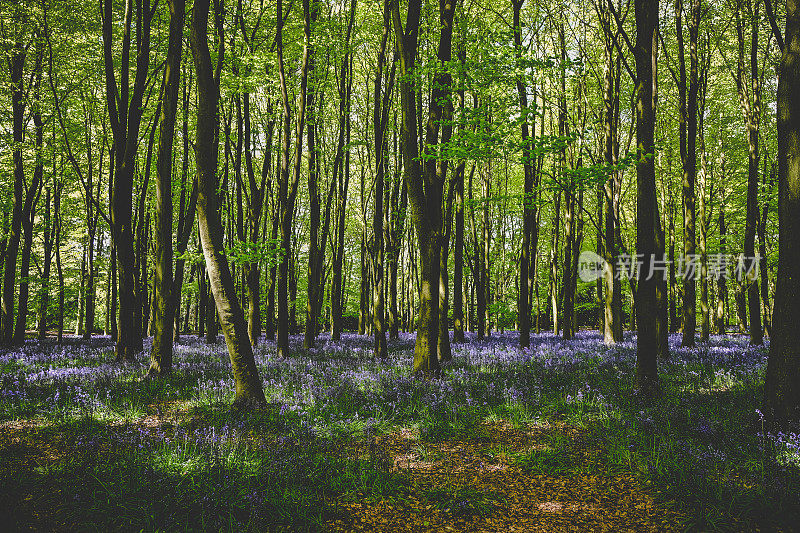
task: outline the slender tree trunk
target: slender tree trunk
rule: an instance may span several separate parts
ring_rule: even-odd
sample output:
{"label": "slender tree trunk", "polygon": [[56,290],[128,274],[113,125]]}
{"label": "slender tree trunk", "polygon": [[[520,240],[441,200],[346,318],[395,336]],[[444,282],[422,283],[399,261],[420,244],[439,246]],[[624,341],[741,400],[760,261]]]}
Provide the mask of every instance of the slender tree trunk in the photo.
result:
{"label": "slender tree trunk", "polygon": [[55,222],[55,219],[51,224],[51,191],[49,186],[46,190],[44,210],[44,222],[43,243],[44,255],[43,262],[42,283],[40,288],[38,326],[38,338],[40,342],[45,339],[49,316],[50,288],[50,282]]}
{"label": "slender tree trunk", "polygon": [[[222,247],[223,236],[218,206],[217,148],[214,143],[218,120],[219,78],[214,76],[207,40],[207,29],[209,9],[209,0],[196,0],[191,24],[190,43],[195,65],[198,93],[196,156],[198,187],[197,211],[199,231],[211,286],[225,337],[233,370],[236,392],[235,403],[263,404],[265,399],[248,336],[243,311],[239,305],[233,281]],[[215,15],[221,11],[221,5],[215,0]],[[223,57],[220,49],[217,60],[222,62]]]}
{"label": "slender tree trunk", "polygon": [[307,36],[306,49],[307,76],[311,79],[312,88],[306,96],[307,134],[309,160],[308,167],[309,221],[309,248],[307,278],[307,301],[304,342],[304,349],[314,348],[318,327],[318,301],[321,297],[320,280],[322,276],[320,258],[322,253],[319,239],[321,210],[318,188],[316,133],[316,120],[315,99],[317,90],[314,86],[315,66],[314,47],[310,37],[317,18],[318,3],[314,0],[304,2],[304,24]]}
{"label": "slender tree trunk", "polygon": [[350,115],[350,103],[353,79],[352,72],[352,58],[349,45],[355,19],[356,0],[351,0],[347,32],[345,42],[345,53],[339,71],[338,87],[339,97],[339,115],[338,136],[333,175],[333,179],[338,181],[337,201],[335,213],[335,239],[336,245],[333,251],[333,256],[331,296],[331,322],[332,338],[335,342],[340,340],[342,329],[343,297],[343,267],[345,240],[345,227],[347,192],[349,184],[350,173],[349,162],[350,151],[344,152],[345,142],[349,143],[351,122]]}
{"label": "slender tree trunk", "polygon": [[[527,348],[530,344],[531,293],[533,277],[533,263],[538,247],[538,229],[536,225],[537,209],[535,192],[538,187],[533,150],[533,139],[535,135],[535,115],[533,120],[529,121],[528,90],[524,74],[518,74],[516,83],[521,115],[521,130],[523,145],[522,157],[523,161],[524,183],[522,206],[522,240],[520,262],[518,305],[518,316],[521,348]],[[520,12],[525,0],[512,0],[513,14],[514,49],[517,62],[521,61],[522,51]]]}
{"label": "slender tree trunk", "polygon": [[386,127],[388,118],[389,96],[392,88],[389,84],[383,89],[384,70],[390,26],[388,0],[384,5],[384,20],[382,37],[374,80],[373,107],[373,123],[375,162],[376,166],[373,215],[372,286],[374,341],[374,355],[379,358],[388,358],[386,338],[384,298],[384,213],[383,209],[384,197],[384,186],[386,170]]}
{"label": "slender tree trunk", "polygon": [[41,191],[43,172],[43,164],[42,153],[44,125],[41,114],[41,84],[44,48],[37,39],[36,51],[36,59],[33,76],[33,97],[35,104],[32,113],[35,130],[35,148],[37,156],[32,181],[26,192],[22,213],[23,246],[20,267],[19,303],[14,334],[14,344],[20,344],[24,342],[27,326],[30,264],[33,241],[33,231],[35,210]]}
{"label": "slender tree trunk", "polygon": [[149,375],[164,375],[172,372],[173,341],[176,305],[177,301],[172,293],[174,289],[172,268],[173,254],[172,230],[173,222],[172,189],[172,159],[174,130],[177,114],[178,96],[180,81],[180,67],[185,9],[185,0],[169,0],[168,5],[170,13],[169,40],[164,76],[159,137],[156,168],[157,175],[156,186],[156,211],[155,266],[153,339],[149,371]]}
{"label": "slender tree trunk", "polygon": [[8,60],[10,69],[13,132],[13,153],[14,175],[13,198],[11,223],[5,257],[2,299],[2,314],[0,320],[2,339],[2,345],[12,345],[14,338],[14,325],[15,287],[17,264],[21,234],[23,198],[25,179],[23,157],[24,119],[25,107],[25,90],[23,79],[26,56],[26,48],[21,40],[22,31],[19,30]]}
{"label": "slender tree trunk", "polygon": [[[769,203],[766,198],[768,193],[765,191],[762,210],[758,227],[759,249],[758,255],[759,261],[760,287],[764,329],[767,335],[771,336],[771,311],[769,301],[769,291],[768,274],[766,244],[766,227],[768,219],[768,207]],[[775,182],[776,167],[773,163],[770,173],[769,181],[770,185]],[[766,183],[766,171],[764,177]]]}
{"label": "slender tree trunk", "polygon": [[54,236],[55,244],[56,266],[58,282],[58,307],[57,340],[58,346],[62,345],[63,339],[64,313],[64,296],[65,292],[64,281],[64,275],[61,257],[61,241],[62,225],[60,209],[61,203],[61,191],[64,183],[60,182],[56,184],[54,192]]}
{"label": "slender tree trunk", "polygon": [[682,142],[681,151],[683,170],[683,183],[682,194],[684,209],[684,257],[683,280],[684,291],[683,306],[683,326],[682,345],[691,347],[695,345],[696,325],[696,280],[699,273],[696,258],[696,211],[695,207],[697,162],[696,153],[697,125],[697,99],[699,83],[698,76],[698,58],[697,47],[700,13],[699,0],[691,0],[691,10],[689,28],[690,71],[687,90],[681,18],[682,0],[676,2],[676,25],[678,29],[679,47],[678,53],[680,65],[682,103],[685,102],[685,108],[682,108],[683,119],[686,124],[685,140]]}
{"label": "slender tree trunk", "polygon": [[[618,249],[617,244],[618,223],[619,215],[618,210],[621,185],[620,172],[613,170],[603,186],[603,207],[604,233],[603,246],[605,263],[603,274],[604,297],[603,302],[603,326],[604,344],[611,345],[622,341],[622,312],[621,285],[617,268]],[[604,162],[612,169],[617,163],[618,142],[617,137],[617,128],[619,113],[619,97],[618,84],[614,80],[620,77],[620,59],[614,60],[614,47],[610,16],[607,5],[604,4],[601,21],[606,35],[605,50],[606,63],[604,77],[604,107],[603,111],[604,127]]]}
{"label": "slender tree trunk", "polygon": [[746,69],[745,64],[745,41],[744,26],[740,10],[737,5],[736,22],[738,49],[738,56],[736,81],[740,104],[746,123],[748,134],[748,179],[744,241],[744,278],[750,333],[750,344],[761,345],[763,341],[763,333],[761,321],[760,297],[755,266],[755,239],[759,218],[758,195],[759,179],[758,175],[759,153],[760,92],[758,62],[758,38],[759,2],[748,3],[747,7],[753,12],[751,29],[749,83],[745,84]]}

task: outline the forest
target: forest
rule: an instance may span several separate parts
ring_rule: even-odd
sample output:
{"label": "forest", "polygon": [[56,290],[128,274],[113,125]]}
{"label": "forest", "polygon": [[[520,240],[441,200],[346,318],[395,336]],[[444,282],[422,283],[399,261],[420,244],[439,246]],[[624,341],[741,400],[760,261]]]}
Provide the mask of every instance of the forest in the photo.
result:
{"label": "forest", "polygon": [[800,307],[800,3],[768,0],[340,0],[0,0],[0,512],[13,530],[456,531],[791,531],[800,521]]}

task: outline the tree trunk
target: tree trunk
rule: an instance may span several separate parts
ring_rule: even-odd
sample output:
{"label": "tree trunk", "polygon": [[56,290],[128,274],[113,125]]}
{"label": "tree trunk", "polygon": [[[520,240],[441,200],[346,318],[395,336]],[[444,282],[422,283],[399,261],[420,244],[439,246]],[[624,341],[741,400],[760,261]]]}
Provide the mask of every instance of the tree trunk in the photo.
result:
{"label": "tree trunk", "polygon": [[603,335],[606,346],[623,341],[621,283],[618,275],[617,264],[618,251],[617,242],[617,234],[619,230],[619,208],[621,184],[620,172],[612,168],[618,163],[618,149],[617,128],[619,117],[619,94],[620,58],[614,59],[614,36],[611,32],[611,20],[607,5],[603,4],[601,23],[605,34],[605,55],[606,61],[604,77],[603,118],[604,163],[613,170],[603,186],[603,245],[605,265],[603,272],[604,297],[603,302]]}
{"label": "tree trunk", "polygon": [[[222,225],[219,216],[218,205],[217,148],[214,143],[218,119],[219,79],[214,76],[207,41],[207,32],[209,0],[196,0],[191,24],[190,43],[197,75],[198,99],[196,151],[198,189],[197,215],[200,235],[211,286],[227,345],[233,370],[236,390],[235,403],[263,404],[265,398],[249,340],[243,312],[238,302],[233,281],[223,249]],[[221,6],[215,2],[215,11],[221,11]],[[221,49],[217,61],[222,62],[223,58]]]}
{"label": "tree trunk", "polygon": [[745,64],[745,42],[744,25],[740,11],[737,5],[736,20],[738,54],[736,82],[740,105],[744,116],[748,133],[748,179],[744,241],[744,260],[745,273],[743,281],[746,285],[747,305],[750,330],[750,344],[759,345],[763,343],[763,334],[761,321],[760,298],[757,278],[755,274],[755,238],[759,218],[758,195],[759,179],[758,175],[759,155],[760,89],[757,59],[758,55],[758,37],[759,3],[748,2],[748,9],[752,14],[750,53],[750,75],[749,84],[745,84],[746,69]]}
{"label": "tree trunk", "polygon": [[[413,79],[415,75],[421,0],[409,0],[405,28],[401,20],[399,2],[392,2],[392,16],[400,62],[400,91],[402,115],[402,148],[404,176],[420,250],[421,271],[419,316],[412,372],[435,376],[439,371],[437,351],[439,330],[439,285],[440,253],[442,237],[442,196],[446,166],[446,161],[438,161],[429,153],[423,169],[420,164],[417,128],[417,99]],[[449,73],[440,71],[434,77],[431,95],[425,141],[426,147],[433,151],[438,143],[440,126],[453,104],[443,105],[443,100],[448,99],[451,80]],[[437,56],[442,70],[450,60],[454,4],[440,3],[439,21],[441,25]]]}
{"label": "tree trunk", "polygon": [[676,2],[676,25],[679,43],[680,83],[682,122],[686,124],[685,131],[682,126],[681,156],[683,171],[682,194],[684,210],[684,252],[683,285],[684,289],[683,302],[683,325],[682,346],[695,346],[696,324],[696,279],[698,275],[696,257],[696,211],[695,207],[696,195],[695,189],[697,168],[696,153],[697,125],[698,66],[697,44],[700,13],[699,0],[691,0],[691,10],[689,28],[690,69],[688,87],[687,86],[683,39],[682,14],[682,0]]}
{"label": "tree trunk", "polygon": [[655,101],[655,69],[657,53],[658,18],[658,0],[635,0],[636,42],[633,50],[636,64],[636,84],[637,192],[637,252],[643,259],[642,276],[637,282],[636,296],[637,354],[635,385],[636,391],[646,397],[653,395],[659,389],[657,367],[659,348],[659,322],[658,281],[655,275],[650,277],[652,262],[656,259],[659,221],[655,182],[654,137],[656,112]]}
{"label": "tree trunk", "polygon": [[35,129],[35,148],[37,156],[32,181],[26,192],[25,202],[21,213],[23,234],[23,244],[20,271],[19,303],[14,334],[14,344],[20,344],[24,343],[27,326],[30,264],[33,241],[33,236],[35,208],[41,193],[43,170],[42,150],[44,125],[41,114],[40,102],[41,98],[41,84],[43,60],[43,46],[37,41],[36,63],[34,68],[33,95],[35,106],[32,113]]}
{"label": "tree trunk", "polygon": [[172,293],[174,286],[172,268],[173,255],[172,230],[173,215],[172,194],[172,158],[174,134],[174,128],[176,120],[180,79],[180,66],[185,8],[185,0],[169,0],[168,5],[170,12],[169,39],[163,86],[159,140],[157,155],[156,205],[155,216],[156,236],[154,246],[156,259],[155,264],[153,340],[148,375],[164,375],[172,372],[173,339],[176,307],[177,301]]}
{"label": "tree trunk", "polygon": [[[530,344],[531,293],[533,286],[534,260],[538,247],[538,228],[535,223],[537,215],[536,193],[538,183],[533,152],[533,140],[535,136],[535,120],[529,121],[528,90],[524,74],[518,74],[516,81],[521,117],[521,130],[523,145],[522,156],[524,175],[524,185],[522,203],[522,237],[519,279],[519,289],[517,306],[520,338],[520,348],[527,348]],[[524,0],[512,0],[515,60],[520,63],[522,56],[522,48],[520,14]]]}
{"label": "tree trunk", "polygon": [[785,43],[779,69],[777,97],[778,158],[778,200],[779,252],[772,329],[765,383],[764,408],[770,426],[774,429],[795,430],[800,417],[800,330],[797,326],[797,318],[800,312],[800,221],[800,6],[795,0],[789,0],[787,4]]}
{"label": "tree trunk", "polygon": [[[149,1],[139,2],[126,0],[119,85],[116,77],[114,56],[112,4],[111,0],[103,0],[103,35],[107,106],[114,140],[115,168],[111,207],[112,234],[119,268],[119,314],[116,351],[117,361],[133,361],[135,356],[142,348],[142,329],[136,318],[137,299],[135,291],[136,283],[136,259],[132,218],[133,183],[143,106],[142,102],[149,70],[151,18],[154,12]],[[132,94],[129,94],[129,73],[132,15],[136,12],[136,70]]]}
{"label": "tree trunk", "polygon": [[51,191],[49,186],[46,190],[44,210],[44,218],[43,247],[44,251],[42,281],[40,290],[39,305],[38,328],[38,338],[40,342],[45,339],[49,315],[50,289],[50,280],[52,260],[52,252],[54,236],[55,220],[51,223]]}
{"label": "tree trunk", "polygon": [[23,155],[23,148],[25,101],[25,88],[23,84],[24,67],[26,58],[26,49],[21,40],[22,31],[18,31],[18,40],[14,43],[9,59],[11,90],[13,130],[13,154],[14,176],[12,214],[11,223],[5,257],[2,299],[2,313],[0,320],[2,345],[12,345],[14,338],[14,324],[15,286],[18,254],[21,235],[23,194],[25,182]]}

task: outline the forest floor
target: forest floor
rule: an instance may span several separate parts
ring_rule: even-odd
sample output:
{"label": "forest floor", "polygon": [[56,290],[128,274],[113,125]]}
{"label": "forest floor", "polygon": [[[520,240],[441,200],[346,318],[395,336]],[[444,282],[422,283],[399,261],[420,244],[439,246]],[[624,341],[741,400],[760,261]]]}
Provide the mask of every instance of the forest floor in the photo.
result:
{"label": "forest floor", "polygon": [[675,348],[675,360],[662,366],[663,397],[650,404],[630,395],[631,339],[612,351],[599,347],[596,334],[585,333],[576,341],[564,342],[550,335],[537,336],[531,351],[513,349],[513,333],[454,347],[454,359],[440,380],[420,380],[407,375],[412,337],[390,343],[392,362],[371,359],[368,338],[355,336],[284,361],[273,359],[269,342],[258,349],[257,358],[270,405],[255,413],[230,408],[232,388],[223,343],[211,347],[191,338],[176,346],[176,375],[164,381],[141,380],[146,362],[121,368],[112,362],[108,338],[61,347],[32,344],[0,356],[0,514],[8,518],[4,530],[61,531],[65,530],[394,531],[793,531],[800,517],[799,435],[768,435],[761,432],[757,410],[765,350],[749,348],[735,336],[720,337],[694,351]]}
{"label": "forest floor", "polygon": [[[336,452],[377,462],[386,462],[406,480],[407,488],[403,494],[381,499],[354,492],[339,495],[329,502],[330,512],[321,528],[336,531],[471,531],[475,532],[576,531],[682,531],[687,520],[667,502],[656,503],[653,488],[630,474],[597,473],[596,463],[599,452],[574,428],[546,426],[520,430],[504,422],[483,425],[480,435],[471,438],[430,443],[420,442],[418,432],[403,431],[346,443]],[[21,530],[50,531],[74,531],[68,487],[64,487],[55,473],[83,452],[67,437],[27,421],[0,424],[0,479],[23,477],[33,480],[47,472],[40,483],[23,484],[24,490],[16,495],[3,494],[4,498],[15,497],[17,524]],[[562,458],[576,473],[541,474],[519,466],[512,458],[533,450],[545,449],[555,433],[568,436],[574,445],[574,453]],[[169,423],[161,416],[149,416],[133,423],[146,432]]]}

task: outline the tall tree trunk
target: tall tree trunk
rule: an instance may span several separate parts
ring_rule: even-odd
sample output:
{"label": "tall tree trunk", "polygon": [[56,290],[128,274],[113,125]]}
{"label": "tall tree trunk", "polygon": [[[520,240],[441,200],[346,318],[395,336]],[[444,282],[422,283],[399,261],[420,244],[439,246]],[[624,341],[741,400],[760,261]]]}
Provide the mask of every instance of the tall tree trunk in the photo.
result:
{"label": "tall tree trunk", "polygon": [[[724,334],[726,329],[726,309],[728,298],[726,268],[720,268],[719,272],[715,272],[717,283],[717,299],[715,313],[715,332],[718,334]],[[718,258],[722,258],[726,257],[727,249],[727,229],[725,215],[725,189],[724,180],[720,180],[720,189],[719,193],[720,201],[718,220],[719,241],[720,245]],[[725,176],[725,162],[724,152],[721,151],[719,169],[719,176]]]}
{"label": "tall tree trunk", "polygon": [[336,245],[333,250],[331,298],[331,332],[333,341],[340,341],[342,328],[343,298],[343,267],[345,240],[345,227],[347,192],[349,184],[350,173],[349,162],[350,151],[344,152],[345,142],[349,143],[351,122],[350,115],[350,104],[353,78],[352,73],[352,58],[349,45],[355,18],[356,0],[351,0],[347,32],[345,42],[345,52],[340,66],[338,79],[339,109],[338,139],[334,164],[333,179],[338,182],[337,199],[335,214],[335,239]]}
{"label": "tall tree trunk", "polygon": [[[521,130],[523,145],[522,155],[524,175],[524,184],[522,204],[522,240],[520,262],[518,304],[518,316],[520,340],[520,348],[527,348],[530,344],[531,293],[533,286],[534,260],[538,247],[538,228],[535,223],[537,215],[536,192],[538,188],[538,180],[533,152],[533,140],[535,136],[535,115],[533,115],[534,120],[529,120],[528,89],[524,73],[517,75],[516,83],[521,116]],[[522,58],[522,46],[520,13],[524,0],[512,0],[513,14],[514,47],[516,61],[520,62]]]}
{"label": "tall tree trunk", "polygon": [[746,285],[747,305],[750,330],[750,344],[759,345],[763,343],[763,333],[761,321],[760,296],[756,274],[755,239],[759,217],[758,196],[759,178],[758,174],[759,160],[759,125],[761,112],[758,62],[758,38],[759,2],[748,2],[747,11],[752,13],[749,83],[745,83],[746,70],[745,65],[745,42],[744,25],[741,15],[741,9],[737,9],[736,24],[737,29],[738,55],[736,81],[740,104],[746,123],[748,134],[748,179],[744,241],[744,262],[745,272],[743,281]]}
{"label": "tall tree trunk", "polygon": [[156,168],[156,203],[155,216],[156,236],[154,245],[155,265],[153,338],[149,371],[149,375],[164,375],[172,372],[173,339],[176,307],[177,301],[172,293],[174,288],[172,268],[173,254],[172,232],[173,220],[172,189],[172,159],[174,130],[177,114],[178,96],[180,81],[180,67],[185,7],[185,0],[168,0],[170,15],[168,49],[164,74],[159,139]]}
{"label": "tall tree trunk", "polygon": [[656,112],[655,93],[658,23],[658,0],[634,0],[636,27],[636,42],[633,50],[636,64],[636,84],[637,190],[637,253],[643,257],[642,276],[637,282],[636,296],[637,356],[635,383],[636,390],[645,397],[653,395],[659,389],[657,368],[659,350],[659,322],[658,281],[655,275],[650,276],[652,263],[656,258],[659,238],[659,220],[655,181],[654,136]]}
{"label": "tall tree trunk", "polygon": [[[413,79],[415,75],[421,0],[409,0],[405,28],[401,20],[399,2],[392,2],[392,17],[400,63],[400,91],[402,115],[402,144],[404,176],[420,251],[421,272],[419,316],[414,354],[413,371],[430,375],[439,373],[437,350],[439,330],[439,277],[442,224],[442,199],[446,163],[438,160],[429,152],[423,169],[420,164],[417,125],[417,99]],[[434,151],[439,142],[440,123],[447,114],[442,100],[449,97],[451,78],[445,68],[451,57],[452,24],[455,7],[453,3],[440,3],[439,20],[441,26],[437,55],[440,70],[434,75],[425,140],[426,148]]]}
{"label": "tall tree trunk", "polygon": [[[132,219],[133,180],[137,154],[139,131],[143,109],[142,101],[149,71],[151,18],[154,12],[150,0],[135,3],[131,0],[126,0],[119,83],[115,70],[113,32],[113,12],[111,0],[102,0],[103,18],[103,36],[107,107],[114,140],[115,172],[111,205],[112,234],[119,268],[119,314],[116,353],[118,361],[131,361],[142,348],[141,324],[136,321],[137,300],[135,291],[136,281],[136,260]],[[129,86],[131,27],[134,10],[136,15],[136,63],[135,78],[131,94]]]}
{"label": "tall tree trunk", "polygon": [[[181,199],[179,206],[178,232],[175,251],[178,258],[176,262],[172,295],[169,303],[172,307],[175,318],[174,335],[173,339],[176,343],[181,332],[179,312],[185,269],[185,262],[184,258],[194,226],[198,191],[196,177],[192,177],[192,182],[188,205],[185,203],[186,182],[188,174],[189,152],[189,132],[188,127],[189,95],[191,91],[192,79],[192,70],[188,69],[188,78],[184,75],[183,92],[183,122],[182,126],[183,138],[182,185]],[[184,320],[188,325],[188,313]]]}
{"label": "tall tree trunk", "polygon": [[777,100],[778,156],[778,200],[779,252],[772,329],[765,383],[764,407],[769,424],[776,429],[795,429],[800,421],[800,330],[796,322],[800,312],[800,207],[800,4],[795,0],[787,0],[785,42],[779,68]]}
{"label": "tall tree trunk", "polygon": [[304,18],[304,50],[300,76],[300,86],[298,95],[296,140],[294,164],[291,179],[289,164],[290,151],[291,119],[287,83],[284,69],[283,42],[283,28],[285,19],[282,0],[278,0],[278,14],[279,18],[276,37],[281,95],[283,110],[282,159],[279,183],[280,211],[280,225],[282,255],[278,270],[277,285],[278,290],[277,299],[278,306],[277,355],[282,358],[288,356],[288,338],[290,326],[289,305],[289,294],[292,227],[302,159],[302,147],[305,122],[308,75],[308,68],[311,49],[310,7],[309,0],[303,0]]}
{"label": "tall tree trunk", "polygon": [[[2,315],[0,315],[0,324],[2,331],[2,344],[9,345],[14,341],[14,324],[15,286],[18,254],[21,235],[23,196],[25,181],[23,154],[25,100],[25,90],[23,79],[27,48],[22,41],[22,28],[25,22],[19,19],[19,28],[8,60],[10,69],[13,132],[13,153],[14,175],[12,216],[5,257],[2,300]],[[24,6],[18,5],[16,15],[24,10]]]}
{"label": "tall tree trunk", "polygon": [[707,210],[706,194],[707,190],[707,175],[708,169],[704,135],[701,124],[699,134],[701,154],[701,165],[699,191],[699,207],[700,233],[698,245],[700,254],[700,266],[701,288],[700,306],[701,310],[701,342],[708,342],[710,334],[710,310],[709,299],[708,270],[707,237],[710,220],[708,219]]}
{"label": "tall tree trunk", "polygon": [[372,289],[373,311],[374,355],[379,358],[388,358],[386,338],[384,299],[384,214],[383,210],[386,167],[386,128],[388,116],[389,99],[392,87],[388,85],[382,88],[390,24],[388,0],[384,4],[384,20],[380,50],[374,76],[373,115],[374,148],[376,169],[374,194],[372,250]]}
{"label": "tall tree trunk", "polygon": [[308,92],[306,105],[307,111],[308,171],[309,217],[309,248],[307,274],[307,300],[304,341],[304,349],[314,348],[318,327],[318,301],[321,297],[320,280],[322,276],[320,259],[322,254],[319,236],[320,230],[321,207],[318,186],[316,134],[317,122],[315,106],[315,99],[317,90],[315,86],[315,64],[314,47],[310,37],[317,18],[318,6],[316,0],[304,3],[304,25],[308,38],[306,42],[307,74],[311,81],[312,89]]}
{"label": "tall tree trunk", "polygon": [[14,344],[20,344],[24,342],[27,326],[30,264],[33,241],[33,234],[35,207],[41,193],[43,170],[42,152],[44,125],[41,113],[41,84],[44,50],[40,39],[37,39],[33,86],[33,94],[34,106],[32,112],[35,131],[35,148],[37,157],[31,184],[27,189],[21,215],[22,219],[23,245],[20,266],[20,276],[19,303],[14,334]]}
{"label": "tall tree trunk", "polygon": [[[217,174],[217,148],[214,144],[218,120],[219,78],[214,75],[207,39],[209,0],[196,0],[191,24],[190,43],[195,65],[198,93],[196,156],[198,187],[197,213],[199,230],[209,278],[232,364],[236,390],[235,403],[245,403],[260,404],[265,402],[265,397],[249,340],[243,311],[238,302],[233,281],[223,250],[222,224],[219,217],[217,189],[219,185]],[[215,11],[217,15],[222,11],[221,0],[215,0]],[[223,57],[221,49],[217,60],[222,63]]]}
{"label": "tall tree trunk", "polygon": [[682,345],[691,347],[695,345],[696,325],[696,280],[699,273],[696,258],[696,190],[697,159],[696,154],[697,126],[697,100],[699,83],[698,74],[698,57],[697,46],[700,15],[699,0],[690,0],[689,43],[690,62],[688,88],[687,85],[682,32],[682,0],[676,1],[676,27],[678,31],[679,47],[678,54],[680,66],[680,83],[682,106],[682,118],[686,125],[686,131],[681,147],[681,155],[683,171],[682,194],[684,210],[684,253],[683,284],[684,288],[683,307],[683,326]]}
{"label": "tall tree trunk", "polygon": [[603,187],[603,246],[605,263],[603,274],[604,297],[603,302],[603,332],[605,345],[611,345],[623,340],[622,317],[621,281],[618,276],[617,263],[618,252],[617,237],[619,222],[619,207],[621,184],[620,173],[612,168],[618,163],[618,149],[617,128],[619,117],[619,82],[620,70],[620,58],[614,59],[614,36],[611,31],[611,20],[607,5],[604,2],[601,20],[605,35],[605,56],[606,62],[604,75],[603,120],[604,162],[611,169],[610,174]]}

